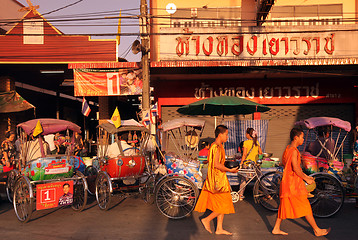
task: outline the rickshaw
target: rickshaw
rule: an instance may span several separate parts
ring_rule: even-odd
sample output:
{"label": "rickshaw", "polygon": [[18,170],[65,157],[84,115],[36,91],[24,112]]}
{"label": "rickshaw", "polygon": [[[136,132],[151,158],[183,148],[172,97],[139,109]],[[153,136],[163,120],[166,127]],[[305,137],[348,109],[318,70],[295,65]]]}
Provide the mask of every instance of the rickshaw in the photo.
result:
{"label": "rickshaw", "polygon": [[199,169],[200,163],[198,160],[198,143],[203,131],[205,121],[191,118],[178,118],[162,124],[163,132],[163,144],[166,150],[164,156],[165,166],[167,170],[167,174],[160,179],[155,189],[155,196],[156,204],[161,213],[169,218],[178,219],[188,216],[194,209],[199,194],[199,190],[202,186],[203,182]]}
{"label": "rickshaw", "polygon": [[98,170],[97,176],[95,182],[95,194],[98,205],[101,210],[108,210],[114,194],[125,197],[131,194],[142,194],[145,201],[150,202],[154,194],[155,176],[152,170],[152,165],[149,156],[146,155],[146,149],[150,136],[150,131],[142,125],[134,120],[125,120],[120,127],[116,128],[113,123],[109,121],[103,123],[98,126],[98,143],[97,158],[93,162],[94,168]]}
{"label": "rickshaw", "polygon": [[[69,134],[75,132],[81,133],[79,126],[71,122],[63,120],[42,118],[30,120],[17,125],[17,129],[21,151],[18,169],[11,170],[8,176],[7,187],[6,187],[9,200],[12,200],[16,216],[20,222],[28,222],[32,215],[34,204],[36,204],[36,210],[40,210],[62,206],[71,205],[72,209],[76,211],[82,211],[86,205],[87,199],[87,184],[85,176],[80,172],[76,170],[76,159],[73,155],[74,145],[74,140],[72,136],[72,142],[68,142],[65,154],[50,154],[47,148],[47,144],[44,140],[45,135],[61,132],[65,132],[68,140],[71,135]],[[39,122],[43,131],[37,137],[33,136],[34,131]]]}
{"label": "rickshaw", "polygon": [[[308,119],[296,122],[295,125],[303,127],[305,132],[305,142],[301,151],[303,168],[304,172],[315,178],[316,186],[315,190],[311,193],[309,198],[314,216],[321,217],[330,217],[337,213],[341,208],[344,202],[345,196],[350,197],[358,197],[355,193],[357,185],[357,170],[358,162],[353,162],[348,166],[344,163],[343,158],[344,154],[343,149],[349,133],[351,129],[351,124],[338,118],[326,117],[313,117]],[[319,153],[310,153],[310,144],[319,143],[321,149]],[[328,146],[329,142],[332,142],[330,150]]]}

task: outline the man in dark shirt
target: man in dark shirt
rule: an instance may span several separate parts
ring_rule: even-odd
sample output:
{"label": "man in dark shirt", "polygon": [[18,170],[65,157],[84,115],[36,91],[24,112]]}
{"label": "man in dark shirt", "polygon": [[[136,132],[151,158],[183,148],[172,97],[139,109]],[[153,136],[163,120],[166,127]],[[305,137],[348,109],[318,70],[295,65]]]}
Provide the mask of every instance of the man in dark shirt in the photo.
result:
{"label": "man in dark shirt", "polygon": [[314,141],[310,143],[306,149],[306,151],[311,153],[312,155],[330,160],[334,159],[335,141],[331,138],[329,138],[330,132],[326,129],[322,128],[318,130],[318,138]]}

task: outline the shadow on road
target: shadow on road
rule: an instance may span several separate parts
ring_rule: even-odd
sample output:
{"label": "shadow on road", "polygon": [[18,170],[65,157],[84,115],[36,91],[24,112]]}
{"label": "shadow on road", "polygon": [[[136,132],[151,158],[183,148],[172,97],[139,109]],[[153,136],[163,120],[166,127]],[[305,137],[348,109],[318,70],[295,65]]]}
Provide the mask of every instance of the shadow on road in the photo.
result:
{"label": "shadow on road", "polygon": [[11,210],[13,210],[13,206],[12,203],[9,202],[9,201],[2,199],[0,201],[0,214],[6,213],[7,212]]}
{"label": "shadow on road", "polygon": [[[175,219],[168,219],[166,230],[167,234],[165,238],[163,239],[168,240],[175,240],[192,239],[191,235],[192,236],[196,234],[198,230],[198,228],[194,219],[193,214],[188,217],[183,219],[173,220]],[[189,222],[190,228],[187,227]]]}

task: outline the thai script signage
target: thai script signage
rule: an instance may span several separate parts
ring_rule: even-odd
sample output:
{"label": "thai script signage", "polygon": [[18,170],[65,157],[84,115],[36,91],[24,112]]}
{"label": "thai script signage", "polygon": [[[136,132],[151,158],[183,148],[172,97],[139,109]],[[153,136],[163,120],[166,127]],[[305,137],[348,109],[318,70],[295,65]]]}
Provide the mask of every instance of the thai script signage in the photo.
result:
{"label": "thai script signage", "polygon": [[209,87],[195,88],[194,98],[199,99],[208,97],[227,96],[235,96],[241,98],[247,98],[252,99],[256,98],[265,99],[271,99],[276,96],[279,99],[283,98],[287,99],[294,98],[312,98],[314,99],[319,97],[319,83],[309,86],[290,86],[262,87],[258,88],[250,87],[230,87],[214,89],[213,87]]}
{"label": "thai script signage", "polygon": [[38,184],[36,187],[36,209],[39,210],[58,207],[59,206],[71,205],[73,202],[73,181],[61,181],[63,182],[58,182],[42,184]]}
{"label": "thai script signage", "polygon": [[[184,31],[177,28],[161,28],[160,44],[159,51],[159,61],[166,60],[185,61],[189,60],[204,61],[266,61],[265,65],[288,65],[290,61],[295,61],[295,65],[312,65],[319,64],[316,60],[326,60],[339,59],[339,61],[330,62],[330,64],[347,64],[344,60],[358,57],[358,46],[352,43],[358,41],[358,33],[355,31],[349,31],[349,26],[321,26],[319,27],[303,28],[298,27],[285,29],[277,28],[264,28],[266,27],[248,29],[245,31],[236,31],[230,28],[216,28],[210,34],[206,28],[191,28]],[[256,62],[252,62],[246,65],[259,65],[262,63]],[[184,32],[179,35],[178,32]]]}
{"label": "thai script signage", "polygon": [[244,35],[225,35],[193,36],[180,36],[176,38],[176,55],[180,57],[189,55],[189,54],[197,56],[201,55],[218,57],[225,56],[238,56],[242,55],[257,56],[303,56],[332,55],[334,52],[334,35],[333,33],[324,38],[316,35],[299,37],[287,37],[273,36],[269,37],[257,35],[246,36]]}

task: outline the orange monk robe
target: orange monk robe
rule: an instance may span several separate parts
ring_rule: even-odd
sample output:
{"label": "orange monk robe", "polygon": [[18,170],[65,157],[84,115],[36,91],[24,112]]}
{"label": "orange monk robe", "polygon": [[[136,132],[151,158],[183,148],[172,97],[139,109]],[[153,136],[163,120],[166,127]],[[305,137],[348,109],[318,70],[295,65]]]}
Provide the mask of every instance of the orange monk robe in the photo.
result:
{"label": "orange monk robe", "polygon": [[299,152],[297,148],[288,146],[285,151],[283,155],[283,163],[285,167],[283,176],[280,188],[280,204],[278,212],[278,218],[283,219],[290,218],[290,219],[303,217],[312,214],[311,206],[307,197],[308,195],[303,179],[298,176],[293,170],[292,165],[292,156],[295,151],[297,152],[297,161],[300,166],[301,161],[301,157]]}
{"label": "orange monk robe", "polygon": [[223,145],[219,146],[215,143],[213,143],[210,148],[208,156],[208,172],[207,177],[198,200],[194,211],[205,212],[207,208],[214,212],[222,214],[226,214],[235,213],[234,207],[232,202],[231,191],[228,179],[225,172],[218,169],[214,167],[214,157],[219,153],[219,160],[222,165],[225,161],[225,151]]}

